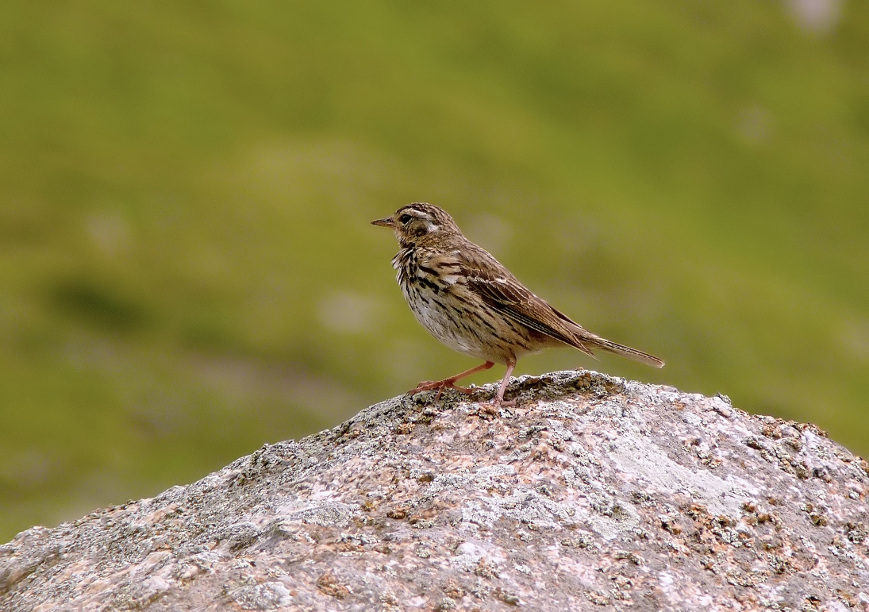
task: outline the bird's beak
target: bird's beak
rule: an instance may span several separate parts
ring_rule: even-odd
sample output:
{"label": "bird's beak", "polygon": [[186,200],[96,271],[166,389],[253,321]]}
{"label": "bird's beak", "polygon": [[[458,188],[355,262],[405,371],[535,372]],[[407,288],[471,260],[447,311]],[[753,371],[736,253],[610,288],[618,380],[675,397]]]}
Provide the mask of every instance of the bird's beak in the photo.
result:
{"label": "bird's beak", "polygon": [[386,227],[394,227],[394,222],[391,217],[381,219],[375,220],[371,222],[374,225]]}

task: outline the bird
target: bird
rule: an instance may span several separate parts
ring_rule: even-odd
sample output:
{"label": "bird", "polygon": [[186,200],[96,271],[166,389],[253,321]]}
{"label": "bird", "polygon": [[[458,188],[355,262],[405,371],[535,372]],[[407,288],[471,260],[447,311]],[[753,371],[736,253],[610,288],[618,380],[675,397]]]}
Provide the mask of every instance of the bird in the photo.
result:
{"label": "bird", "polygon": [[391,216],[371,221],[373,225],[392,229],[399,244],[399,250],[392,261],[403,296],[419,323],[438,340],[454,350],[482,359],[484,363],[443,380],[420,382],[409,394],[437,389],[436,402],[444,389],[455,389],[467,393],[472,391],[455,385],[458,380],[492,367],[497,363],[506,365],[506,372],[490,407],[496,409],[505,403],[504,395],[519,357],[551,347],[571,346],[594,358],[593,349],[600,349],[658,368],[664,367],[664,361],[652,355],[593,334],[526,288],[511,272],[486,250],[467,239],[451,216],[440,207],[425,202],[414,202],[400,208]]}

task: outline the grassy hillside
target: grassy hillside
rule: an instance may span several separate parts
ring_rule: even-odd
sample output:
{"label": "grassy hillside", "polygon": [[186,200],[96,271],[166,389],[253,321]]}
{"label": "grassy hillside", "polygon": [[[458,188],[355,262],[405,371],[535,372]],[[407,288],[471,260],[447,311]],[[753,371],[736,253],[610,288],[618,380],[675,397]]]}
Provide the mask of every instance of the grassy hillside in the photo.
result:
{"label": "grassy hillside", "polygon": [[[660,372],[607,355],[597,362],[571,351],[552,351],[519,361],[518,374],[581,366],[705,393],[726,392],[741,409],[816,423],[857,452],[869,453],[869,273],[869,54],[869,5],[853,2],[813,23],[790,10],[794,3],[472,3],[148,3],[93,2],[64,5],[6,2],[0,30],[0,431],[0,542],[34,523],[53,523],[197,478],[258,446],[332,426],[367,404],[475,364],[430,339],[405,307],[388,261],[397,248],[390,233],[367,223],[414,199],[438,203],[454,214],[468,236],[490,250],[532,288],[593,331],[662,356],[669,364]],[[476,383],[498,380],[503,369],[474,377]]]}

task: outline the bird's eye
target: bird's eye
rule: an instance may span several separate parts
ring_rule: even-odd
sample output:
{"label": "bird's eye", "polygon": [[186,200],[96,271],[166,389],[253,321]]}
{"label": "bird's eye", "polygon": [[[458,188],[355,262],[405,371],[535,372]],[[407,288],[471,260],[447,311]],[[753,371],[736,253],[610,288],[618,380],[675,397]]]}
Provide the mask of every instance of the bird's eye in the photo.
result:
{"label": "bird's eye", "polygon": [[412,218],[412,216],[408,214],[404,214],[399,217],[399,221],[403,224],[407,224]]}

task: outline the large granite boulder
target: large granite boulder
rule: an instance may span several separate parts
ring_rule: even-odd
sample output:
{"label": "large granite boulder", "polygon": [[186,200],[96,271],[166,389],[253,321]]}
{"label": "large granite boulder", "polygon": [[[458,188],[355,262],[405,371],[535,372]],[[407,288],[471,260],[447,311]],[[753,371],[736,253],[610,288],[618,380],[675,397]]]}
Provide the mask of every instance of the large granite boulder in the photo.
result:
{"label": "large granite boulder", "polygon": [[517,379],[507,393],[519,402],[493,416],[480,408],[495,388],[487,385],[470,397],[450,392],[436,402],[432,393],[398,397],[367,408],[342,425],[304,439],[266,446],[191,485],[174,487],[156,497],[98,511],[55,528],[33,527],[0,548],[0,610],[509,610],[623,609],[628,610],[869,610],[869,466],[812,426],[748,414],[731,406],[726,396],[708,397],[579,370]]}

